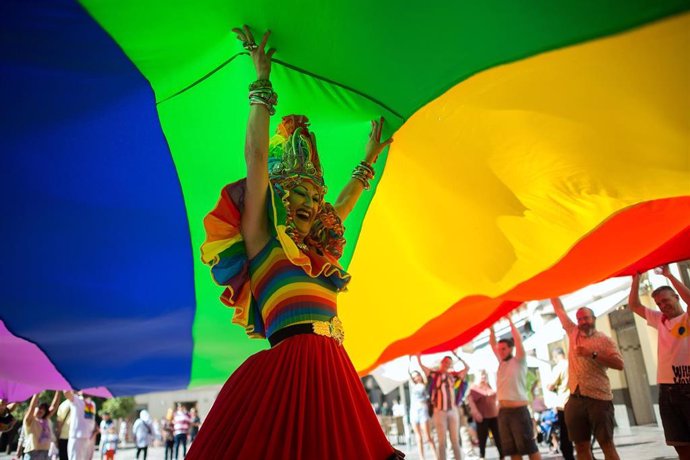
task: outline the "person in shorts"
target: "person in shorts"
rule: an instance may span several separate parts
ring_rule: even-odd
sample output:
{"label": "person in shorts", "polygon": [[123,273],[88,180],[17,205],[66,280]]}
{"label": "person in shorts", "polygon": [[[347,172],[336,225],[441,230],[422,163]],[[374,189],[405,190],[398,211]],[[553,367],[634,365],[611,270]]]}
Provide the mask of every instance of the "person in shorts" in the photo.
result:
{"label": "person in shorts", "polygon": [[629,305],[634,312],[646,320],[648,325],[658,330],[658,355],[657,382],[659,390],[659,409],[667,445],[673,446],[681,459],[690,459],[690,319],[688,313],[684,311],[680,303],[680,298],[690,306],[690,289],[675,277],[670,271],[668,266],[662,266],[660,272],[667,277],[677,292],[670,286],[662,286],[652,292],[652,297],[660,310],[657,311],[644,307],[640,301],[639,294],[640,274],[634,274],[629,299]]}
{"label": "person in shorts", "polygon": [[559,298],[552,298],[551,302],[558,317],[569,338],[568,375],[568,384],[570,396],[564,410],[566,422],[570,439],[575,445],[578,460],[592,460],[591,443],[592,435],[596,439],[603,451],[606,460],[619,460],[613,437],[614,419],[613,396],[607,372],[608,368],[623,370],[623,358],[615,343],[611,338],[596,330],[594,312],[585,306],[576,311],[577,325],[569,318]]}
{"label": "person in shorts", "polygon": [[521,459],[523,455],[527,455],[530,460],[540,460],[541,456],[535,438],[532,419],[528,408],[529,404],[526,387],[527,366],[526,361],[526,356],[521,336],[511,319],[507,317],[511,330],[512,339],[502,339],[497,341],[493,325],[490,329],[490,344],[499,362],[497,377],[497,397],[499,406],[498,419],[498,430],[500,434],[501,454],[516,459]]}
{"label": "person in shorts", "polygon": [[415,434],[419,459],[425,460],[424,445],[424,441],[428,442],[432,450],[432,456],[436,460],[436,446],[431,433],[431,417],[429,413],[429,394],[427,390],[427,383],[424,375],[417,371],[410,372],[410,401],[409,420]]}

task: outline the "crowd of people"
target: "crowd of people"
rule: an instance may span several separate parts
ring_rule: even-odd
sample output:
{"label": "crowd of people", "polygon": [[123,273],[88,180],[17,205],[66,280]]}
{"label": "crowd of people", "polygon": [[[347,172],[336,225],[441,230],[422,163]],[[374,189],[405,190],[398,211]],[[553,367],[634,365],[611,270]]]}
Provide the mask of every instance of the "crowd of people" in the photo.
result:
{"label": "crowd of people", "polygon": [[[188,443],[193,443],[202,423],[195,407],[189,409],[180,403],[175,409],[169,409],[165,417],[154,419],[146,409],[138,410],[136,418],[114,420],[108,412],[101,412],[98,420],[96,403],[90,396],[81,392],[64,391],[64,401],[60,402],[62,392],[56,391],[51,403],[40,402],[38,393],[32,397],[19,429],[16,458],[26,460],[91,460],[95,458],[102,460],[115,460],[118,449],[129,447],[136,450],[136,458],[146,460],[150,446],[165,446],[165,460],[177,460],[186,456]],[[4,431],[9,431],[15,422],[10,412],[17,406],[2,404],[0,412],[6,412],[13,420],[0,427]]]}
{"label": "crowd of people", "polygon": [[[487,370],[481,369],[468,386],[469,365],[459,358],[456,364],[451,356],[444,357],[436,369],[427,368],[416,355],[418,369],[410,372],[409,423],[414,431],[419,459],[444,460],[450,451],[458,459],[484,459],[490,434],[500,457],[541,459],[539,443],[543,443],[554,453],[558,452],[565,460],[592,459],[593,443],[598,443],[606,460],[619,460],[614,440],[614,418],[613,395],[607,369],[624,370],[623,356],[612,338],[597,330],[594,312],[588,307],[578,308],[574,322],[567,314],[560,299],[554,298],[550,300],[568,339],[568,354],[560,347],[552,351],[553,365],[549,381],[545,381],[546,389],[554,393],[552,408],[546,406],[538,377],[534,377],[528,389],[528,366],[521,334],[509,316],[505,318],[511,330],[510,337],[497,339],[493,326],[489,329],[490,345],[499,363],[496,375],[496,388],[491,387]],[[648,325],[658,330],[658,363],[659,407],[667,444],[674,447],[681,459],[690,459],[690,341],[688,313],[681,308],[680,299],[690,305],[690,289],[681,282],[664,266],[658,270],[667,277],[671,285],[658,288],[651,294],[660,311],[645,308],[639,300],[640,274],[634,276],[628,303],[632,311],[646,320]],[[424,451],[427,443],[431,452]]]}

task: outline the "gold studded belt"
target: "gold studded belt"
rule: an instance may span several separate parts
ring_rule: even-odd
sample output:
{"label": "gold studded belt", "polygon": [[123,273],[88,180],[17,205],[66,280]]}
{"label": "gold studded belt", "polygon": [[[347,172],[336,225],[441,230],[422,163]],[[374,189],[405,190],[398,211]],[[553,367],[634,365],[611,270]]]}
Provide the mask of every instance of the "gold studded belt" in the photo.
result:
{"label": "gold studded belt", "polygon": [[337,316],[328,321],[316,321],[309,323],[304,323],[288,326],[277,331],[268,338],[272,348],[282,341],[292,336],[302,334],[313,334],[328,337],[334,339],[340,346],[343,343],[345,334],[341,320]]}

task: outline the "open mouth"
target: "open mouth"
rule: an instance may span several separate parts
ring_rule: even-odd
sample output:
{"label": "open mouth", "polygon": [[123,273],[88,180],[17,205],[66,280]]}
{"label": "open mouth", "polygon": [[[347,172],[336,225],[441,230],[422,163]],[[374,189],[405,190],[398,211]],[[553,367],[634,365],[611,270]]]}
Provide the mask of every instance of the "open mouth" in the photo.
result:
{"label": "open mouth", "polygon": [[305,222],[309,222],[312,214],[311,211],[301,208],[295,211],[295,217],[300,220]]}

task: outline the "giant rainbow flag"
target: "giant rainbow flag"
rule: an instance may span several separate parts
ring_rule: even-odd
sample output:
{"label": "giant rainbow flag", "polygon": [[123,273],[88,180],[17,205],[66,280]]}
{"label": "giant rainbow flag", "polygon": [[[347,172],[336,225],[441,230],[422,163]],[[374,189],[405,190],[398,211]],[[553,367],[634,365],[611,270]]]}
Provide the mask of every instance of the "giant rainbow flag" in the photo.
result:
{"label": "giant rainbow flag", "polygon": [[229,29],[247,23],[259,32],[272,29],[271,45],[277,48],[272,79],[279,94],[278,114],[306,113],[313,122],[332,200],[363,153],[370,119],[383,115],[395,142],[380,162],[376,194],[367,193],[346,223],[348,244],[342,261],[354,278],[347,293],[340,296],[339,310],[347,332],[346,347],[361,373],[402,354],[458,347],[521,302],[566,293],[598,281],[690,257],[690,2],[686,0],[560,0],[529,2],[483,1],[371,2],[168,0],[5,0],[0,3],[0,232],[0,398],[21,399],[40,389],[104,387],[104,393],[119,395],[220,383],[250,354],[267,346],[265,341],[248,339],[241,328],[230,324],[233,311],[219,303],[220,292],[200,259],[204,215],[215,205],[221,186],[244,176],[243,139],[253,65]]}

